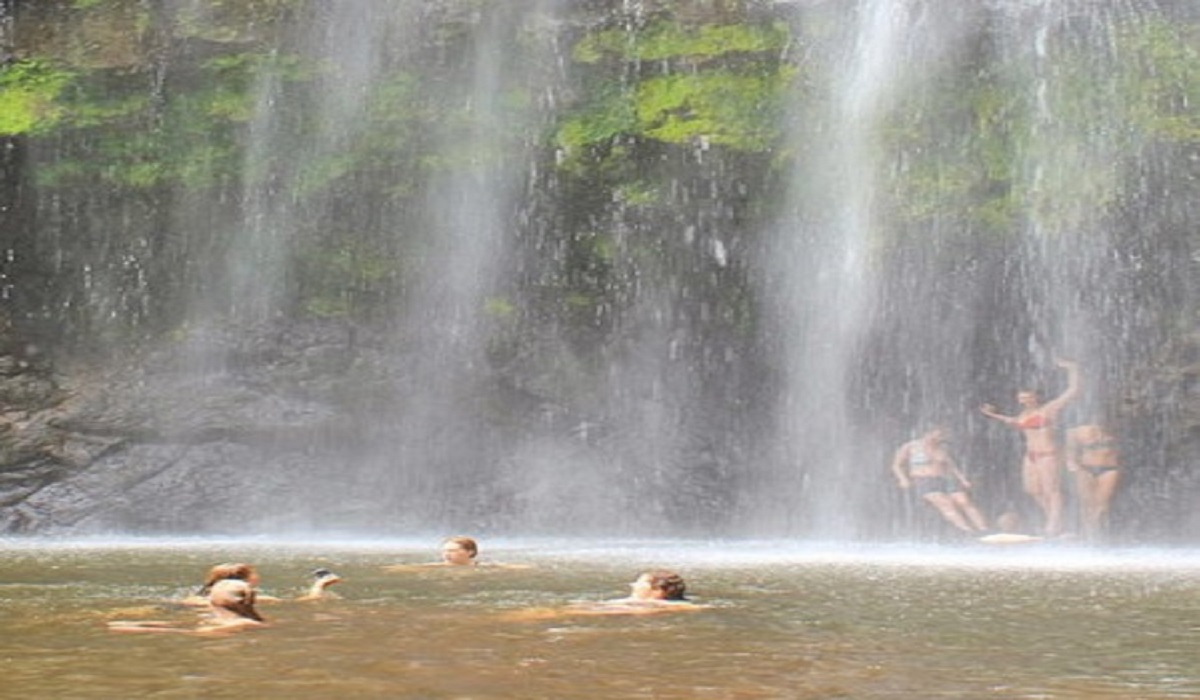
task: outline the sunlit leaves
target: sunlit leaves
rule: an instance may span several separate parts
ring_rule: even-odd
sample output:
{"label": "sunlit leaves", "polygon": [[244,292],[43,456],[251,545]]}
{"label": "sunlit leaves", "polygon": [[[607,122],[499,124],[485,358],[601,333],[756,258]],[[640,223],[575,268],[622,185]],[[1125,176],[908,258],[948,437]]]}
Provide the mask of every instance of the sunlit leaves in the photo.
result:
{"label": "sunlit leaves", "polygon": [[44,132],[53,128],[63,116],[64,110],[57,98],[72,78],[72,74],[39,61],[22,61],[4,66],[0,73],[0,134],[9,135]]}
{"label": "sunlit leaves", "polygon": [[674,23],[661,22],[636,33],[632,33],[623,29],[611,29],[595,33],[581,40],[576,46],[573,53],[574,59],[582,63],[596,63],[609,58],[625,61],[652,61],[688,59],[697,60],[742,53],[780,52],[789,41],[789,31],[780,23],[768,25],[745,25],[737,24],[686,26]]}
{"label": "sunlit leaves", "polygon": [[689,143],[701,140],[707,144],[728,146],[742,150],[759,151],[767,149],[778,138],[783,88],[787,86],[787,72],[782,70],[767,74],[744,74],[728,70],[714,70],[693,74],[675,74],[648,80],[639,85],[636,96],[636,118],[639,131],[647,137],[670,143]]}
{"label": "sunlit leaves", "polygon": [[1121,35],[1119,45],[1122,51],[1135,59],[1122,63],[1121,78],[1132,124],[1154,136],[1175,141],[1200,142],[1200,50],[1197,43],[1200,39],[1200,28],[1184,25],[1168,25],[1162,22],[1152,22],[1127,28]]}

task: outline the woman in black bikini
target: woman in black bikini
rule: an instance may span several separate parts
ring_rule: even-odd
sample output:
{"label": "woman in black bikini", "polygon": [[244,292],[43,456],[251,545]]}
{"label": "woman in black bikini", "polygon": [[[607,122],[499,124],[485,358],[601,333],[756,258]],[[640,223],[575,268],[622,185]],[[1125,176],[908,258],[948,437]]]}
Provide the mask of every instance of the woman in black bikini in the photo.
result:
{"label": "woman in black bikini", "polygon": [[1094,540],[1102,536],[1107,526],[1109,508],[1120,480],[1120,458],[1116,437],[1101,424],[1093,423],[1078,426],[1068,431],[1065,446],[1067,469],[1074,473],[1080,502],[1080,517],[1084,538]]}
{"label": "woman in black bikini", "polygon": [[954,462],[945,445],[946,433],[942,427],[934,427],[918,439],[905,443],[895,452],[892,463],[892,470],[900,487],[905,490],[912,489],[917,495],[935,508],[945,520],[961,531],[972,534],[984,534],[987,530],[986,520],[967,494],[971,484]]}
{"label": "woman in black bikini", "polygon": [[1079,394],[1079,370],[1077,362],[1056,359],[1054,363],[1068,372],[1068,386],[1061,395],[1043,405],[1038,392],[1026,389],[1018,392],[1017,397],[1021,410],[1017,416],[1001,415],[990,403],[980,407],[983,414],[1021,431],[1025,441],[1025,453],[1022,460],[1022,481],[1025,492],[1031,496],[1043,512],[1045,534],[1052,537],[1062,533],[1063,498],[1060,473],[1060,454],[1053,425],[1062,409]]}

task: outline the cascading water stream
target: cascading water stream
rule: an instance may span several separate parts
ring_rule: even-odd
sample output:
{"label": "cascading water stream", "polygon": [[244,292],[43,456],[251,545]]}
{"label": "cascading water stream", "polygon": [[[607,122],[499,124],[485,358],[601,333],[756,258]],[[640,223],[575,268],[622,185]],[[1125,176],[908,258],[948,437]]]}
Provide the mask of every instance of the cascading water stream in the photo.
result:
{"label": "cascading water stream", "polygon": [[862,346],[872,320],[877,278],[871,254],[873,242],[888,232],[878,196],[890,157],[882,138],[887,118],[905,89],[921,79],[922,68],[940,49],[941,37],[921,13],[921,3],[868,1],[833,11],[842,23],[820,59],[827,92],[815,100],[811,94],[797,99],[797,111],[789,118],[796,143],[810,144],[797,160],[789,197],[789,217],[777,227],[767,251],[770,286],[764,291],[775,307],[773,332],[779,335],[785,381],[777,428],[779,472],[772,475],[769,491],[788,500],[766,510],[769,520],[790,522],[789,529],[821,537],[854,538],[862,526],[857,509],[865,495],[863,456],[879,453],[855,434],[852,395]]}
{"label": "cascading water stream", "polygon": [[[1121,380],[1124,366],[1133,358],[1113,349],[1125,347],[1130,320],[1122,295],[1121,265],[1123,237],[1115,220],[1122,189],[1139,171],[1153,166],[1146,145],[1128,126],[1133,117],[1129,96],[1121,92],[1141,66],[1128,41],[1147,28],[1146,19],[1155,9],[1151,2],[1124,2],[1098,8],[1094,3],[1058,2],[1003,15],[1005,22],[997,30],[1013,83],[1009,87],[1027,104],[1029,129],[1015,156],[1013,181],[1027,212],[1021,232],[1025,266],[1015,284],[1026,291],[1026,312],[1030,322],[1026,368],[1043,377],[1054,372],[1050,359],[1057,356],[1078,358],[1089,381],[1077,419],[1115,421],[1107,388]],[[1085,82],[1090,88],[1085,93],[1077,88]],[[1017,362],[1012,370],[1020,372],[1023,362]]]}
{"label": "cascading water stream", "polygon": [[[527,70],[507,48],[548,11],[539,2],[510,13],[490,13],[483,21],[461,66],[462,82],[443,96],[466,123],[432,136],[435,153],[453,165],[427,183],[417,220],[423,229],[415,238],[415,256],[407,301],[397,314],[393,344],[407,362],[396,389],[396,411],[381,428],[363,483],[377,496],[380,483],[391,496],[384,501],[414,525],[455,514],[458,508],[478,508],[477,499],[461,497],[480,479],[501,490],[499,474],[481,475],[476,455],[486,451],[488,433],[475,400],[480,383],[486,382],[487,352],[494,331],[512,321],[512,302],[507,298],[512,252],[521,203],[534,163],[526,132],[539,120],[532,97],[546,90],[540,72]],[[412,212],[388,210],[397,232],[413,224]],[[535,66],[546,58],[538,50],[523,57]]]}

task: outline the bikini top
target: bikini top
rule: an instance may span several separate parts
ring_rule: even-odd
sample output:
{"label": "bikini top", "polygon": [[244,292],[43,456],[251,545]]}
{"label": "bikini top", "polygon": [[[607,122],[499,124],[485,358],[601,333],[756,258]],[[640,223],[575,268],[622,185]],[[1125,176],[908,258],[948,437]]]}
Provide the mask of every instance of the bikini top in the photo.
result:
{"label": "bikini top", "polygon": [[923,466],[932,464],[933,460],[923,445],[919,441],[910,448],[909,455],[909,466]]}
{"label": "bikini top", "polygon": [[1098,438],[1098,439],[1085,443],[1080,443],[1079,448],[1083,450],[1100,450],[1115,449],[1117,442],[1115,438]]}
{"label": "bikini top", "polygon": [[1015,425],[1015,427],[1022,430],[1037,429],[1045,428],[1050,426],[1051,422],[1047,417],[1041,414],[1033,414],[1021,419],[1019,419]]}

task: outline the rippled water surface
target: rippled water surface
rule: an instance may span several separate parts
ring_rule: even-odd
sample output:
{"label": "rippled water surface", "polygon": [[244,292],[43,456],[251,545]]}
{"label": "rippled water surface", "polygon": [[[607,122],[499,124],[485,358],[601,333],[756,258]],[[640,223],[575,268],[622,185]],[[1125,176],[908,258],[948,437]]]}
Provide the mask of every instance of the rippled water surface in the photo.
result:
{"label": "rippled water surface", "polygon": [[[597,541],[484,541],[484,558],[530,568],[420,569],[387,573],[382,565],[429,561],[437,555],[437,538],[426,542],[324,543],[119,541],[115,542],[0,541],[0,657],[4,662],[3,697],[60,698],[656,698],[1200,698],[1200,553],[1192,551],[1095,552],[1042,545],[948,549],[846,548],[771,542]],[[302,592],[308,571],[320,565],[344,575],[338,600],[261,605],[272,626],[220,638],[111,634],[103,623],[112,619],[159,619],[191,624],[196,614],[165,602],[189,591],[212,563],[253,561],[264,576],[263,591],[285,597]],[[705,611],[646,617],[582,617],[524,614],[530,607],[556,610],[573,601],[619,597],[640,570],[662,565],[682,572],[696,601],[713,606]]]}

